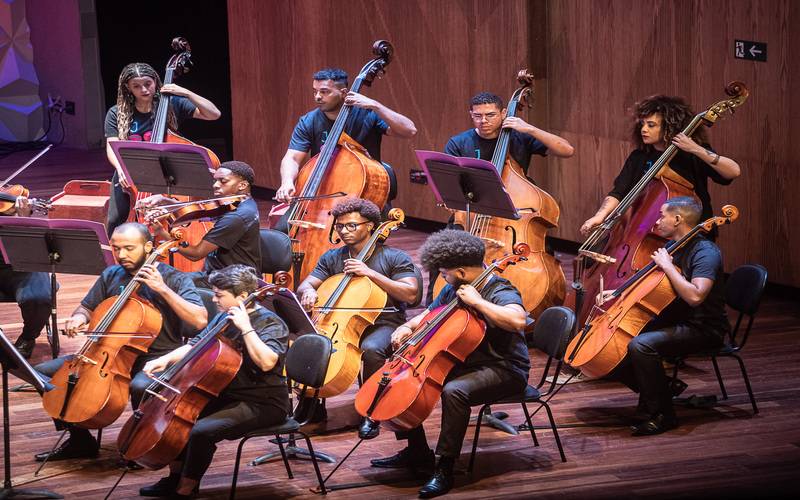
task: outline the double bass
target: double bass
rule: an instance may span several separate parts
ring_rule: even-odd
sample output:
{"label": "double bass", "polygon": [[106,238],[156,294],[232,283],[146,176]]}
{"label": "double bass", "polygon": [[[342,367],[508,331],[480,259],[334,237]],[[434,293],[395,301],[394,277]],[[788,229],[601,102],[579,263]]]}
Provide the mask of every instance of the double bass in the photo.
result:
{"label": "double bass", "polygon": [[[608,375],[626,356],[628,343],[643,330],[645,326],[675,300],[677,295],[665,273],[652,262],[644,266],[613,292],[612,296],[615,300],[608,310],[586,324],[583,330],[573,338],[566,350],[568,363],[589,377],[596,378]],[[727,205],[722,207],[722,216],[711,218],[694,227],[684,236],[666,249],[671,256],[702,232],[710,232],[714,227],[729,224],[738,218],[739,212],[735,206]]]}
{"label": "double bass", "polygon": [[[151,304],[136,293],[141,283],[132,278],[119,295],[106,299],[95,308],[88,326],[88,339],[78,352],[55,373],[50,382],[55,388],[44,393],[42,398],[45,411],[53,418],[88,429],[103,428],[114,422],[122,413],[128,400],[132,367],[138,356],[147,352],[161,330],[163,319],[159,311]],[[162,244],[147,257],[143,265],[153,264],[181,242],[178,238]]]}
{"label": "double bass", "polygon": [[[374,323],[387,304],[387,293],[367,277],[347,274],[337,274],[326,279],[317,290],[319,305],[312,319],[317,332],[331,339],[333,349],[323,386],[319,388],[319,397],[324,398],[332,397],[342,393],[350,387],[356,379],[361,367],[361,358],[360,339],[364,330]],[[354,258],[363,262],[369,260],[378,245],[383,243],[391,233],[400,227],[405,219],[402,209],[394,208],[388,213],[388,220],[380,225],[373,233],[358,255]]]}
{"label": "double bass", "polygon": [[[459,211],[454,214],[454,222],[468,228],[470,233],[481,238],[485,242],[487,262],[501,257],[518,243],[525,243],[530,249],[531,253],[527,260],[507,270],[505,276],[520,292],[525,310],[535,318],[546,308],[563,303],[566,292],[565,276],[557,260],[545,250],[545,239],[547,231],[558,227],[560,212],[558,204],[552,196],[529,180],[522,168],[509,153],[510,141],[512,129],[504,128],[500,132],[491,162],[497,170],[515,206],[523,212],[518,220],[507,219],[478,214],[470,215],[471,221],[466,220],[467,212]],[[518,109],[526,105],[532,90],[534,76],[526,70],[520,70],[516,79],[521,86],[514,91],[507,108],[507,117],[516,116]],[[444,280],[439,276],[434,287],[434,295],[444,286]]]}
{"label": "double bass", "polygon": [[[670,168],[669,163],[678,152],[677,146],[670,144],[634,187],[600,225],[594,229],[579,249],[579,256],[576,260],[576,276],[581,276],[585,292],[584,301],[578,315],[579,322],[584,323],[593,307],[594,299],[600,288],[601,275],[605,289],[614,289],[645,266],[653,252],[665,243],[664,239],[651,231],[658,217],[661,205],[669,198],[680,196],[696,197],[693,184]],[[706,110],[695,115],[682,132],[690,138],[701,125],[712,126],[721,115],[742,105],[750,94],[742,82],[733,81],[724,89],[729,98],[717,102]]]}
{"label": "double bass", "polygon": [[[440,397],[446,377],[456,363],[463,362],[482,343],[487,325],[457,298],[429,312],[410,336],[393,354],[380,369],[365,382],[356,395],[355,406],[360,415],[385,423],[393,430],[408,430],[420,425],[430,414]],[[502,272],[512,265],[524,261],[531,252],[525,243],[519,243],[514,248],[513,253],[495,261],[484,269],[470,284],[478,289],[487,283],[495,271]]]}
{"label": "double bass", "polygon": [[[168,128],[168,119],[171,96],[166,94],[161,94],[159,99],[150,139],[150,143],[168,143],[198,145],[179,135]],[[175,78],[188,72],[192,65],[191,56],[191,48],[187,40],[182,37],[175,37],[170,44],[174,52],[166,66],[164,81],[164,85],[173,83]],[[183,237],[186,242],[192,244],[197,244],[214,225],[210,222],[193,222],[183,229]],[[203,270],[203,260],[192,261],[176,252],[170,255],[172,260],[171,265],[180,271],[189,272]],[[136,203],[152,194],[131,188],[132,214],[136,214],[135,218],[137,222],[145,222],[142,216],[136,208]],[[207,148],[203,147],[209,155],[213,169],[219,168],[220,160],[214,152]],[[189,196],[174,196],[180,201],[192,201]]]}
{"label": "double bass", "polygon": [[[368,200],[382,208],[387,202],[390,186],[389,176],[382,164],[369,156],[366,149],[344,132],[352,106],[344,103],[319,154],[307,162],[300,170],[296,181],[298,196],[291,202],[287,212],[288,233],[293,242],[295,254],[304,256],[298,278],[302,281],[311,272],[323,253],[334,246],[332,223],[328,214],[338,197],[348,195]],[[394,47],[387,41],[378,39],[373,45],[373,53],[377,56],[365,64],[351,86],[351,92],[360,92],[362,85],[369,86],[391,61]]]}
{"label": "double bass", "polygon": [[[119,451],[125,459],[134,461],[145,467],[156,470],[167,465],[178,457],[188,442],[190,433],[200,414],[211,399],[219,395],[231,382],[239,371],[243,358],[235,343],[237,339],[225,333],[233,322],[227,317],[212,328],[207,329],[182,359],[153,379],[153,383],[149,386],[138,408],[121,429],[117,441]],[[252,293],[242,302],[246,307],[281,288],[275,285],[267,285]]]}

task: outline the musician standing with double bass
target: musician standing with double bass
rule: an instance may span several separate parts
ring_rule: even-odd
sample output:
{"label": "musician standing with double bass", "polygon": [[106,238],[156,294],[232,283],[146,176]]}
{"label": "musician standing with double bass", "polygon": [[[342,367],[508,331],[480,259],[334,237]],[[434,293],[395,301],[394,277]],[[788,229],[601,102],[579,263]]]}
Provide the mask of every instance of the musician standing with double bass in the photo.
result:
{"label": "musician standing with double bass", "polygon": [[[473,353],[452,369],[445,382],[442,392],[442,415],[440,433],[436,451],[440,458],[431,478],[419,491],[421,499],[446,494],[453,486],[453,467],[460,454],[470,417],[471,407],[523,391],[527,385],[530,363],[527,346],[523,335],[527,314],[523,307],[521,295],[508,280],[495,275],[479,290],[469,284],[484,271],[485,247],[480,238],[460,230],[447,229],[436,233],[428,238],[421,249],[421,261],[428,270],[438,269],[448,283],[426,311],[397,328],[392,335],[392,343],[396,346],[408,339],[430,311],[448,303],[457,297],[487,323],[484,339]],[[428,446],[423,426],[398,434],[398,438],[408,439],[408,446],[394,456],[371,460],[372,466],[382,468],[408,468],[414,470],[424,470],[433,467],[434,455]]]}
{"label": "musician standing with double bass", "polygon": [[[102,273],[65,324],[65,332],[70,338],[86,330],[98,305],[106,299],[119,295],[133,278],[141,283],[137,294],[156,308],[162,316],[162,328],[146,354],[138,357],[131,371],[130,393],[132,405],[135,409],[151,380],[141,370],[145,363],[183,344],[183,338],[192,336],[207,324],[207,312],[195,287],[188,276],[163,263],[142,267],[153,248],[152,238],[146,226],[136,223],[125,223],[115,229],[109,242],[117,264],[109,267]],[[69,425],[70,437],[58,448],[51,453],[46,452],[35,455],[37,461],[92,457],[98,453],[98,443],[88,430]],[[51,377],[67,362],[73,358],[69,355],[41,363],[34,368],[44,375]],[[57,422],[56,428],[60,428],[63,423]]]}

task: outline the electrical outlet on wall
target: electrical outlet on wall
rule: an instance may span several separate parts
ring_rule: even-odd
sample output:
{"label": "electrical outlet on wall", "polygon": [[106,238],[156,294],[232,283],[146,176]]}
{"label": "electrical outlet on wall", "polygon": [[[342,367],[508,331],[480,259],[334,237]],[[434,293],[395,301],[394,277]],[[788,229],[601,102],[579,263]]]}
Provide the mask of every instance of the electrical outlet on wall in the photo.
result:
{"label": "electrical outlet on wall", "polygon": [[69,115],[75,115],[75,102],[71,101],[65,101],[64,106],[64,112]]}

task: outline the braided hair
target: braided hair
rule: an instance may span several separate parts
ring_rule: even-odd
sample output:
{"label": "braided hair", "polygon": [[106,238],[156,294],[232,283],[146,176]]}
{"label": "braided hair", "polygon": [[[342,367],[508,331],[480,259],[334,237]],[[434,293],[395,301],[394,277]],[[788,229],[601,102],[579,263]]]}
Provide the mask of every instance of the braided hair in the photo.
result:
{"label": "braided hair", "polygon": [[[155,81],[156,89],[156,93],[153,99],[153,106],[150,114],[155,115],[161,95],[160,90],[163,84],[158,74],[153,67],[145,63],[132,63],[125,66],[120,74],[118,82],[117,101],[117,119],[118,137],[123,140],[128,138],[130,131],[130,127],[135,107],[135,97],[128,88],[127,84],[132,78],[149,77]],[[167,113],[167,126],[170,130],[177,131],[177,120],[171,106]]]}
{"label": "braided hair", "polygon": [[[662,140],[668,145],[677,134],[681,133],[693,118],[695,114],[685,100],[679,97],[660,95],[652,95],[635,104],[633,112],[632,138],[638,149],[643,150],[648,150],[653,146],[644,144],[641,135],[642,123],[648,117],[656,113],[662,117]],[[693,135],[693,139],[699,143],[707,143],[707,138],[703,127],[699,127]]]}

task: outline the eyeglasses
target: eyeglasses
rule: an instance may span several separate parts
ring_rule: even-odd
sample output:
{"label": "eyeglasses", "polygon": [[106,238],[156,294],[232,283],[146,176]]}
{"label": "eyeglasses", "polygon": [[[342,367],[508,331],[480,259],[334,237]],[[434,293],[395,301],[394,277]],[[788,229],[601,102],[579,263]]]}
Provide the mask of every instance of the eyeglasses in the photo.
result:
{"label": "eyeglasses", "polygon": [[366,221],[358,223],[344,223],[346,224],[338,223],[334,224],[334,229],[338,232],[342,232],[343,229],[347,229],[350,233],[356,231],[359,226],[365,224],[369,223],[371,221]]}
{"label": "eyeglasses", "polygon": [[488,122],[489,121],[493,120],[499,116],[499,113],[495,112],[487,113],[486,114],[474,113],[470,112],[470,115],[474,121],[481,121],[485,118]]}

